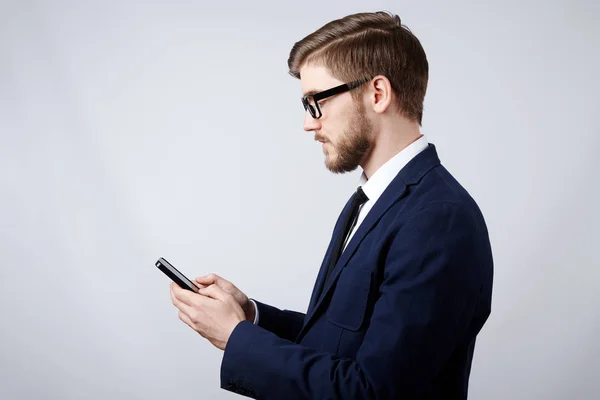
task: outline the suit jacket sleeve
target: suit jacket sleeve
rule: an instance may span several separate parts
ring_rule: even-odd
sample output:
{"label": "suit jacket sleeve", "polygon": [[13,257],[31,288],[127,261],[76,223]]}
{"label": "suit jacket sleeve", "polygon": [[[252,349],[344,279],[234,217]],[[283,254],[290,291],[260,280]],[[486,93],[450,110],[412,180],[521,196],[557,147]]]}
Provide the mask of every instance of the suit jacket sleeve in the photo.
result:
{"label": "suit jacket sleeve", "polygon": [[305,314],[299,312],[287,310],[282,310],[258,301],[256,299],[252,299],[256,303],[259,316],[258,325],[261,327],[283,339],[294,341],[303,326]]}
{"label": "suit jacket sleeve", "polygon": [[474,223],[462,207],[449,203],[433,203],[418,211],[395,231],[386,257],[378,298],[374,306],[365,337],[355,359],[339,358],[282,338],[245,320],[236,326],[226,346],[221,367],[221,388],[263,399],[349,399],[420,398],[464,336],[477,303],[481,287],[476,258],[479,236]]}

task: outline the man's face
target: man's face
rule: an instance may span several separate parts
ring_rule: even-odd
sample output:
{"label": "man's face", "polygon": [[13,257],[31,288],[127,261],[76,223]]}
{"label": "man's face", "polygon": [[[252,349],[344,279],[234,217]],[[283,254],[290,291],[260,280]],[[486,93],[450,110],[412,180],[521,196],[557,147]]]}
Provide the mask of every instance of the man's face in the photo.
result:
{"label": "man's face", "polygon": [[[314,131],[316,141],[322,142],[323,151],[326,156],[325,165],[333,173],[343,173],[353,171],[359,166],[371,148],[372,123],[367,117],[364,104],[360,101],[354,101],[352,96],[348,91],[322,100],[318,103],[323,115],[318,119],[313,118],[310,113],[306,110],[304,125],[304,131]],[[346,83],[338,80],[329,74],[326,67],[306,65],[300,69],[302,91],[302,95],[312,92],[319,92]]]}

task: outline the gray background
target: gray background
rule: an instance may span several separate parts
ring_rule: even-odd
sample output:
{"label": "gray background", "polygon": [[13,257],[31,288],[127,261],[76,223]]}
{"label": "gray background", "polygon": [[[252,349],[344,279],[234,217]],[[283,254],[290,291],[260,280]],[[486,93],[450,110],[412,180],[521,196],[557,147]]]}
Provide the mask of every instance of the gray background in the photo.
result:
{"label": "gray background", "polygon": [[479,202],[489,225],[496,264],[493,313],[478,339],[470,386],[471,399],[598,399],[600,371],[600,322],[598,236],[600,198],[597,159],[600,148],[599,98],[599,7],[597,1],[412,1],[277,2],[273,0],[248,2],[148,1],[1,1],[0,10],[0,399],[194,399],[238,397],[219,388],[220,352],[181,322],[169,299],[169,280],[152,265],[162,255],[193,278],[213,271],[234,282],[249,295],[283,308],[304,311],[336,218],[359,178],[359,171],[337,176],[324,169],[322,148],[304,131],[299,82],[287,75],[287,57],[293,43],[329,21],[353,12],[386,9],[397,13],[422,42],[431,65],[422,132],[438,147],[442,161]]}

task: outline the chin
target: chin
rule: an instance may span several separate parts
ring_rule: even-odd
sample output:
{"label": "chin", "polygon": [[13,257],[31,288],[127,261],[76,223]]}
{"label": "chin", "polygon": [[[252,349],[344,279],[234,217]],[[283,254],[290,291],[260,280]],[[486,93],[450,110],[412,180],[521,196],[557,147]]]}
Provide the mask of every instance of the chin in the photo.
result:
{"label": "chin", "polygon": [[358,168],[358,165],[343,165],[334,161],[332,162],[328,157],[325,161],[325,165],[328,170],[333,173],[338,174],[342,174],[354,171]]}

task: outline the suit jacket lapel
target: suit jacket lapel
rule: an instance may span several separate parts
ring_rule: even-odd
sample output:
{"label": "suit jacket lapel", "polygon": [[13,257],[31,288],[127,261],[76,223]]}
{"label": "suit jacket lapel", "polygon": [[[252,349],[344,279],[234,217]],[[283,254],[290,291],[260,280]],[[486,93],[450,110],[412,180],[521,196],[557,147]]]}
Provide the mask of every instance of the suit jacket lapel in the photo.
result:
{"label": "suit jacket lapel", "polygon": [[295,340],[299,341],[315,318],[318,310],[324,305],[324,300],[332,289],[342,270],[354,254],[357,248],[367,234],[377,223],[391,206],[403,198],[409,185],[416,183],[431,169],[440,163],[434,144],[429,144],[428,148],[419,154],[402,169],[381,195],[357,230],[336,264],[323,291],[321,289],[330,257],[335,236],[341,234],[340,222],[344,213],[348,211],[350,201],[348,201],[336,224],[335,230],[319,273],[304,322],[304,326]]}
{"label": "suit jacket lapel", "polygon": [[[405,185],[400,191],[396,190],[395,193],[388,191],[387,196],[382,196],[373,207],[354,235],[339,259],[326,284],[324,289],[314,292],[311,301],[305,320],[304,326],[299,335],[301,336],[315,316],[317,311],[323,304],[324,300],[329,292],[334,286],[334,284],[343,268],[350,259],[358,246],[365,236],[387,210],[405,191]],[[325,276],[325,272],[331,255],[331,243],[328,252],[318,277],[318,283],[315,287],[319,289],[323,286]],[[316,297],[319,292],[320,296]],[[342,232],[335,232],[339,234]]]}
{"label": "suit jacket lapel", "polygon": [[350,202],[351,204],[351,199],[349,199],[337,220],[330,242],[320,269],[317,277],[309,305],[307,313],[309,313],[314,307],[317,301],[322,290],[323,285],[326,274],[327,268],[330,262],[332,255],[332,248],[336,238],[342,234],[341,229],[341,222],[345,214],[349,212]]}

